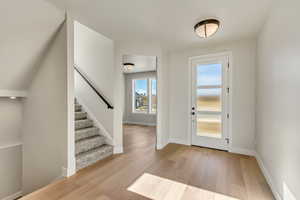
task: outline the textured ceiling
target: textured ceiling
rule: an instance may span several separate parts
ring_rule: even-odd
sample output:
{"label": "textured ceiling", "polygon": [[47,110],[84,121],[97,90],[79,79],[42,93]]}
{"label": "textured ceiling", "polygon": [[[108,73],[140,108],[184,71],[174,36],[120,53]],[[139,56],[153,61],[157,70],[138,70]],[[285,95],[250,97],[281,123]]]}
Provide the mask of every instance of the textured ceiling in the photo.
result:
{"label": "textured ceiling", "polygon": [[156,71],[156,56],[150,56],[132,55],[124,55],[123,58],[123,63],[133,63],[134,65],[133,69],[128,71],[123,71],[126,73],[146,72],[149,71]]}
{"label": "textured ceiling", "polygon": [[[48,0],[57,6],[62,9],[67,9],[77,20],[114,40],[144,40],[157,41],[169,48],[182,48],[200,44],[222,42],[222,41],[235,40],[247,37],[254,37],[258,32],[266,19],[272,0],[175,0],[91,0],[87,1],[79,0]],[[193,31],[193,27],[197,21],[209,17],[217,17],[221,22],[221,27],[218,33],[211,38],[206,40],[198,38]]]}

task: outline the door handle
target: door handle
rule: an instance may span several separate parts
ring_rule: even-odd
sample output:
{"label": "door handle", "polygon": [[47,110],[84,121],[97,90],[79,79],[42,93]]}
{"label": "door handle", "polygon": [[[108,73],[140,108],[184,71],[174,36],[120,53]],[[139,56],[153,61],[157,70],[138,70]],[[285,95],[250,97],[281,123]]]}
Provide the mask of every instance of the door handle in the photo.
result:
{"label": "door handle", "polygon": [[229,138],[225,138],[227,144],[229,144],[230,141]]}
{"label": "door handle", "polygon": [[195,107],[192,107],[192,110],[191,115],[195,115]]}

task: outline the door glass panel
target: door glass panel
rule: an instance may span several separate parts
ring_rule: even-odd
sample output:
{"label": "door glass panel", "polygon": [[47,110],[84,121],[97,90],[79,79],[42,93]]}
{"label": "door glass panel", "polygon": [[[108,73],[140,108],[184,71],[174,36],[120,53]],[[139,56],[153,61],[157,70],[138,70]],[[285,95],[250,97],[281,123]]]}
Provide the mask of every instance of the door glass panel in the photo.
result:
{"label": "door glass panel", "polygon": [[197,89],[197,105],[198,111],[208,111],[221,112],[221,88],[213,88],[211,89]]}
{"label": "door glass panel", "polygon": [[199,114],[197,117],[197,135],[200,136],[212,137],[217,138],[221,138],[221,115],[217,114],[218,115],[208,114]]}
{"label": "door glass panel", "polygon": [[222,65],[220,64],[209,64],[205,65],[199,65],[197,68],[197,86],[220,86],[222,83]]}
{"label": "door glass panel", "polygon": [[222,64],[210,64],[206,65],[197,65],[197,100],[196,104],[197,108],[197,135],[202,136],[216,138],[222,138]]}

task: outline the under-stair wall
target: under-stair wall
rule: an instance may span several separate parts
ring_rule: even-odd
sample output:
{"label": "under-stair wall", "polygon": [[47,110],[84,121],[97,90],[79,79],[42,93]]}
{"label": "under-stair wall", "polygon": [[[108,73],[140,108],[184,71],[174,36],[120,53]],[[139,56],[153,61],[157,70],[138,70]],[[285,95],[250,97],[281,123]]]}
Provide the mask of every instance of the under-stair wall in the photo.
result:
{"label": "under-stair wall", "polygon": [[[59,86],[55,82],[57,78],[61,83],[60,76],[53,78],[50,73],[41,75],[39,69],[45,68],[45,60],[49,60],[46,69],[50,69],[50,63],[54,65],[53,71],[58,70],[59,65],[57,60],[59,56],[50,56],[55,51],[59,51],[58,48],[53,49],[49,48],[49,40],[57,30],[61,23],[64,21],[65,13],[44,0],[28,0],[24,1],[14,0],[1,0],[0,13],[0,21],[1,25],[0,38],[1,38],[0,51],[0,199],[4,200],[16,199],[21,194],[22,186],[22,147],[23,139],[25,139],[25,160],[31,157],[32,162],[26,165],[25,172],[29,171],[32,177],[26,177],[24,193],[31,191],[29,188],[37,188],[43,186],[41,179],[43,174],[38,170],[33,173],[34,169],[29,165],[37,165],[38,169],[43,160],[39,160],[39,155],[35,156],[36,152],[40,152],[45,155],[44,149],[39,149],[33,146],[33,154],[31,155],[27,148],[32,144],[28,143],[30,134],[39,133],[38,137],[30,137],[34,142],[40,140],[45,131],[40,129],[40,122],[52,121],[46,115],[51,106],[52,102],[55,103],[55,97],[54,92],[49,92],[43,83],[52,78],[53,86]],[[15,99],[9,99],[10,96],[19,96],[24,97],[28,88],[31,91],[30,98],[25,104],[27,110],[23,116],[24,105],[21,98]],[[29,108],[35,106],[43,109],[40,115],[37,114],[37,110]],[[27,118],[27,127],[25,130],[22,126],[23,118]],[[36,114],[35,120],[30,124],[28,122]],[[49,54],[45,53],[49,50],[53,52]],[[47,91],[51,97],[47,97]],[[22,133],[26,136],[22,138]],[[44,60],[42,64],[40,59]],[[48,147],[45,144],[43,148]],[[50,62],[52,57],[54,60]],[[46,132],[51,132],[46,129]]]}
{"label": "under-stair wall", "polygon": [[24,121],[22,129],[23,139],[23,194],[27,194],[48,184],[54,180],[61,177],[63,169],[67,167],[67,136],[68,128],[67,85],[67,38],[66,23],[62,23],[49,42],[41,60],[38,64],[38,70],[34,77],[28,90],[28,94],[24,104]]}
{"label": "under-stair wall", "polygon": [[[107,99],[109,103],[113,106],[114,78],[114,45],[113,41],[97,32],[78,22],[74,22],[74,61],[76,66],[99,92]],[[100,129],[104,136],[108,139],[107,143],[112,144],[113,132],[113,110],[108,108],[107,106],[88,84],[79,74],[78,72],[75,72],[75,95],[80,104],[85,108],[89,115]]]}
{"label": "under-stair wall", "polygon": [[0,199],[19,194],[21,190],[22,174],[22,151],[21,136],[22,114],[22,99],[11,99],[7,97],[0,97],[0,124],[1,122],[0,131],[0,193]]}

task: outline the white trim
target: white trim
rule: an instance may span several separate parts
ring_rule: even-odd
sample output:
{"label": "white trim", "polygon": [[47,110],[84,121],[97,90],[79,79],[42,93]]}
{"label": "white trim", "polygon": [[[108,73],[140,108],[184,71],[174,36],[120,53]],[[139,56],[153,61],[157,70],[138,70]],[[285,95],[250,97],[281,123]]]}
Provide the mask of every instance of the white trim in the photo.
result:
{"label": "white trim", "polygon": [[76,98],[78,102],[83,108],[87,113],[89,118],[94,121],[94,122],[98,128],[99,128],[101,133],[105,136],[106,143],[110,145],[114,146],[113,142],[113,138],[112,137],[105,128],[97,119],[93,114],[91,111],[79,97],[76,97]]}
{"label": "white trim", "polygon": [[270,187],[276,200],[284,200],[281,197],[279,192],[276,187],[274,183],[274,179],[271,175],[269,171],[267,169],[260,155],[256,152],[255,156],[259,166],[263,174],[266,179],[266,180]]}
{"label": "white trim", "polygon": [[6,197],[2,198],[2,200],[14,200],[22,196],[22,191],[20,191],[16,193]]}
{"label": "white trim", "polygon": [[[157,78],[153,76],[149,76],[151,77],[134,78],[130,81],[132,81],[131,86],[132,84],[131,92],[132,108],[131,113],[134,114],[154,115],[156,115],[157,111],[156,109],[156,112],[152,112],[152,97],[151,99],[152,93],[152,80],[155,80],[156,82],[156,99],[157,97]],[[147,111],[140,111],[136,110],[135,105],[135,86],[136,86],[135,82],[139,80],[146,80],[147,82],[147,92],[148,106]]]}
{"label": "white trim", "polygon": [[128,121],[124,121],[123,124],[130,124],[137,125],[152,126],[156,126],[156,123],[152,123],[138,122]]}
{"label": "white trim", "polygon": [[216,53],[200,55],[201,56],[193,56],[188,58],[188,75],[189,75],[188,79],[189,83],[188,98],[188,128],[188,135],[187,140],[189,145],[193,144],[192,143],[192,130],[193,132],[192,125],[192,118],[190,114],[191,107],[193,106],[192,103],[193,86],[192,82],[193,78],[192,71],[192,62],[195,60],[199,59],[204,60],[208,62],[212,59],[216,58],[217,57],[227,57],[230,65],[229,69],[226,67],[228,75],[226,85],[231,89],[230,92],[227,105],[226,108],[226,112],[228,112],[223,114],[225,115],[228,113],[230,117],[227,122],[227,132],[228,130],[227,137],[228,137],[230,142],[229,143],[226,147],[226,151],[227,150],[232,148],[232,144],[231,142],[233,138],[232,135],[232,112],[232,99],[233,95],[232,78],[233,58],[232,52],[230,51],[226,51],[224,52]]}
{"label": "white trim", "polygon": [[167,140],[166,142],[162,143],[157,143],[156,147],[158,151],[159,150],[160,150],[167,146],[169,143]]}
{"label": "white trim", "polygon": [[255,156],[256,154],[257,153],[253,150],[246,149],[242,148],[238,148],[233,147],[229,148],[229,152],[239,154],[250,156]]}
{"label": "white trim", "polygon": [[213,89],[222,88],[222,85],[207,85],[203,86],[196,86],[197,89]]}
{"label": "white trim", "polygon": [[62,167],[62,177],[68,177],[68,171],[69,171],[66,167]]}
{"label": "white trim", "polygon": [[75,146],[75,118],[74,114],[75,110],[74,105],[75,90],[74,79],[74,20],[72,16],[67,12],[66,11],[66,16],[67,38],[67,98],[68,114],[67,112],[68,117],[67,128],[68,128],[67,139],[67,156],[68,154],[67,163],[67,176],[69,177],[75,174],[76,172]]}
{"label": "white trim", "polygon": [[121,146],[114,146],[113,153],[115,154],[119,154],[123,153],[123,147]]}
{"label": "white trim", "polygon": [[15,147],[20,146],[23,144],[21,143],[12,143],[14,144],[9,144],[0,146],[0,150],[4,149],[11,148]]}
{"label": "white trim", "polygon": [[[153,88],[152,81],[155,81],[156,83],[156,105],[157,103],[157,78],[155,77],[152,77],[148,78],[148,83],[149,87],[148,85],[149,94],[148,99],[149,99],[148,114],[151,115],[156,115],[157,111],[157,110],[154,112],[152,112],[152,93],[153,89],[152,91]],[[156,107],[157,109],[157,104]]]}
{"label": "white trim", "polygon": [[169,143],[181,144],[184,145],[191,146],[191,144],[189,144],[189,142],[183,139],[173,138],[169,138]]}
{"label": "white trim", "polygon": [[27,97],[27,92],[22,90],[0,90],[0,97],[13,97],[11,96],[16,97]]}

